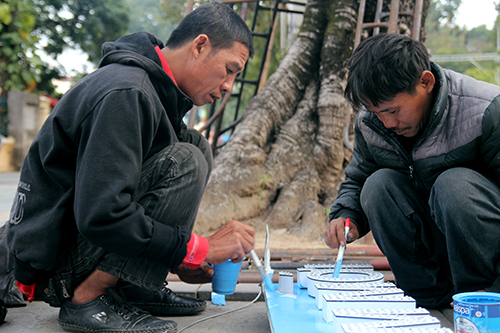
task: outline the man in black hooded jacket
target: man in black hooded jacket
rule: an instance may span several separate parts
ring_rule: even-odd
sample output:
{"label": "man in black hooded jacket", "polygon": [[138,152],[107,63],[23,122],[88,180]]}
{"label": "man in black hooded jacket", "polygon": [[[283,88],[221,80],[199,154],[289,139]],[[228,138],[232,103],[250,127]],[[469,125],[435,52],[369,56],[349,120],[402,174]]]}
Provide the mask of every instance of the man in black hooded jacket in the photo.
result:
{"label": "man in black hooded jacket", "polygon": [[195,218],[212,166],[212,154],[209,144],[199,132],[187,129],[182,119],[192,106],[210,103],[230,91],[236,75],[242,71],[253,50],[252,36],[244,21],[229,7],[215,3],[201,6],[185,17],[164,46],[160,40],[148,33],[135,33],[103,45],[103,57],[97,70],[87,76],[66,93],[47,120],[32,144],[22,167],[18,190],[11,212],[8,235],[9,245],[15,258],[15,276],[20,288],[30,299],[39,298],[54,306],[60,306],[59,322],[64,329],[83,332],[120,332],[131,330],[146,332],[176,332],[176,322],[153,317],[148,311],[159,316],[194,314],[205,310],[205,302],[176,295],[165,287],[165,278],[171,269],[187,282],[208,282],[213,274],[210,264],[218,264],[228,260],[239,263],[253,247],[255,233],[252,227],[233,221],[206,239],[192,233]]}

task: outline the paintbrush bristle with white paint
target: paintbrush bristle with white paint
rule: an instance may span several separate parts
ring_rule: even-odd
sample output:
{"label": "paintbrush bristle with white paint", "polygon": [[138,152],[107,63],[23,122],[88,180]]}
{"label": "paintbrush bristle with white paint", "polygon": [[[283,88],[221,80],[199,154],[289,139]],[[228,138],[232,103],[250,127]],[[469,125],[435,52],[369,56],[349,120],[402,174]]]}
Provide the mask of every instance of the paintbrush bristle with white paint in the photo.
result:
{"label": "paintbrush bristle with white paint", "polygon": [[271,279],[270,276],[266,275],[262,266],[262,264],[260,260],[254,250],[252,249],[250,252],[252,259],[259,271],[265,284],[266,290],[270,291],[271,293],[275,289]]}

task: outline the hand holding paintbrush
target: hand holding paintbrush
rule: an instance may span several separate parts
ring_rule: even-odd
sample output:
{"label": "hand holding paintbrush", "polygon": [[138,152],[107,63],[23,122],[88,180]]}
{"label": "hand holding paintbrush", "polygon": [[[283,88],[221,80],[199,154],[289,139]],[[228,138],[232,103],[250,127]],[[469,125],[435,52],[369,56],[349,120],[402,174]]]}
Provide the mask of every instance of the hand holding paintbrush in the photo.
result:
{"label": "hand holding paintbrush", "polygon": [[[334,278],[338,278],[339,276],[343,258],[344,253],[346,245],[346,243],[344,243],[344,244],[340,246],[337,256],[335,268],[333,275]],[[344,229],[344,236],[347,241],[347,236],[349,232],[350,226],[350,220],[348,217],[345,222]]]}

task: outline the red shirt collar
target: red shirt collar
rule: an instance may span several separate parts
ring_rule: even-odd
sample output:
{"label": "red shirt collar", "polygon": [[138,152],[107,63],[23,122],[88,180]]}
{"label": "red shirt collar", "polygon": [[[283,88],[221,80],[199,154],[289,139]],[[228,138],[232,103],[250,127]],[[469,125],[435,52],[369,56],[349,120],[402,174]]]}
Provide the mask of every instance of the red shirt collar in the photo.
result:
{"label": "red shirt collar", "polygon": [[162,66],[164,70],[167,74],[174,82],[177,86],[177,84],[174,77],[172,72],[159,46],[155,46],[155,49],[160,59]]}

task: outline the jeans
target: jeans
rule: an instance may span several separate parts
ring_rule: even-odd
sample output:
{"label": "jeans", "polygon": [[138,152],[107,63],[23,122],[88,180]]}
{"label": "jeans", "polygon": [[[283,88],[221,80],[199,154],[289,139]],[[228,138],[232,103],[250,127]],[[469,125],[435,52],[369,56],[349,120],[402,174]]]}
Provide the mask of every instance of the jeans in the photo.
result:
{"label": "jeans", "polygon": [[[188,130],[187,137],[190,142],[179,142],[166,147],[160,152],[143,163],[140,183],[131,199],[143,206],[146,214],[161,223],[171,226],[183,226],[192,230],[203,194],[211,172],[213,161],[210,145],[207,141],[198,131]],[[163,287],[166,277],[171,267],[150,260],[134,257],[124,257],[107,251],[94,245],[79,235],[75,245],[69,254],[46,284],[37,284],[36,296],[53,306],[60,306],[63,301],[71,298],[76,287],[84,281],[86,277],[96,269],[100,270],[147,289],[158,291]]]}
{"label": "jeans", "polygon": [[500,187],[478,172],[464,168],[453,168],[442,173],[435,182],[428,196],[424,196],[416,191],[408,175],[389,169],[381,169],[368,178],[361,192],[361,202],[362,208],[367,217],[375,240],[388,260],[398,285],[406,294],[415,298],[419,306],[436,308],[449,305],[455,293],[488,289],[493,285],[498,286],[500,271]]}

